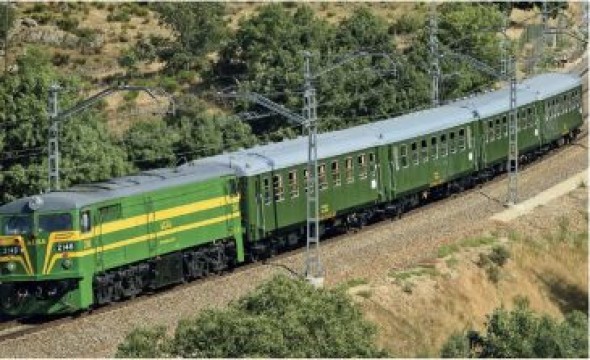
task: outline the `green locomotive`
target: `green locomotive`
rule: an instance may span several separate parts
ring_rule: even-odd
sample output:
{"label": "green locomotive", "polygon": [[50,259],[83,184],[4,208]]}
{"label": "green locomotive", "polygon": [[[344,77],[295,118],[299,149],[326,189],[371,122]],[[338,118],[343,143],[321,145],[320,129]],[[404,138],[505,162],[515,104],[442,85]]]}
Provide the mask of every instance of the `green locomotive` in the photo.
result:
{"label": "green locomotive", "polygon": [[[305,240],[307,157],[304,137],[197,160],[174,169],[159,169],[95,184],[81,185],[65,190],[21,199],[0,207],[0,312],[13,315],[69,313],[136,295],[148,289],[154,289],[227,269],[249,259],[255,259],[297,244]],[[337,228],[362,226],[373,218],[398,215],[424,201],[467,188],[506,169],[508,141],[508,89],[502,89],[400,117],[320,135],[318,142],[321,233]],[[536,158],[552,147],[559,146],[575,138],[583,121],[581,114],[581,79],[565,74],[543,74],[525,81],[517,87],[519,151],[523,162]]]}

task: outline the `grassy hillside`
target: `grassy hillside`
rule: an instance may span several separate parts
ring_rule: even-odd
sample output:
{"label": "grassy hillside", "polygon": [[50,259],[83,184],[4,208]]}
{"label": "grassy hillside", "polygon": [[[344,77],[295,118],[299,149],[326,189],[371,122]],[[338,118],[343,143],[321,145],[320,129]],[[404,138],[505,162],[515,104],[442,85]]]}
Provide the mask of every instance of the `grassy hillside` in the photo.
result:
{"label": "grassy hillside", "polygon": [[[437,259],[405,269],[393,269],[380,280],[369,283],[361,279],[349,283],[351,293],[362,306],[367,317],[379,325],[379,343],[397,356],[408,357],[419,356],[423,357],[438,356],[441,347],[451,333],[474,328],[480,330],[484,327],[485,315],[501,305],[511,309],[519,299],[527,298],[531,308],[536,311],[560,318],[572,310],[579,310],[587,313],[588,303],[588,233],[587,190],[584,186],[565,197],[540,208],[532,214],[510,226],[498,226],[477,238],[466,239],[458,244],[440,247]],[[502,265],[497,265],[502,259],[507,261]]]}

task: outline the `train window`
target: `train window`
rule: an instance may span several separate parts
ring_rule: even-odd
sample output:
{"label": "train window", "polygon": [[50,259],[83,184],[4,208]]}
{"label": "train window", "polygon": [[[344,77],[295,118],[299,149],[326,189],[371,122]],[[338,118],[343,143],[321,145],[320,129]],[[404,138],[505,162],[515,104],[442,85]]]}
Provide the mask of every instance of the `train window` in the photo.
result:
{"label": "train window", "polygon": [[270,182],[268,178],[264,178],[263,181],[263,198],[264,204],[268,205],[269,204],[271,203],[270,188]]}
{"label": "train window", "polygon": [[436,136],[431,138],[431,149],[430,147],[431,158],[434,160],[438,158],[438,151],[437,142],[437,138]]}
{"label": "train window", "polygon": [[494,125],[493,120],[491,120],[488,122],[487,141],[488,142],[492,142],[495,138],[494,129]]}
{"label": "train window", "polygon": [[465,149],[465,131],[464,129],[460,129],[458,135],[458,150],[460,151]]}
{"label": "train window", "polygon": [[417,148],[417,143],[415,142],[411,144],[412,156],[413,165],[414,164],[419,164],[419,156]]}
{"label": "train window", "polygon": [[407,145],[404,144],[400,146],[400,153],[401,165],[403,168],[407,168],[408,166]]}
{"label": "train window", "polygon": [[81,213],[80,220],[80,230],[82,233],[86,233],[91,231],[91,223],[90,210],[86,210]]}
{"label": "train window", "polygon": [[309,177],[309,173],[307,169],[304,169],[303,172],[304,182],[305,186],[305,190],[306,194],[309,188],[309,181],[308,183]]}
{"label": "train window", "polygon": [[367,167],[365,154],[362,154],[358,156],[359,172],[359,177],[360,179],[364,179],[367,178]]}
{"label": "train window", "polygon": [[496,139],[501,139],[502,135],[500,120],[498,117],[495,121],[495,131]]}
{"label": "train window", "polygon": [[281,175],[274,175],[273,178],[273,188],[274,200],[277,202],[284,200],[284,191],[282,177]]}
{"label": "train window", "polygon": [[341,179],[339,167],[339,162],[337,161],[333,161],[331,165],[332,175],[332,181],[335,187],[336,186],[340,186],[341,184]]}
{"label": "train window", "polygon": [[112,221],[116,220],[121,218],[121,205],[119,204],[113,204],[115,205],[111,205],[99,208],[99,216],[101,220],[101,223]]}
{"label": "train window", "polygon": [[299,188],[297,180],[297,172],[295,171],[291,171],[288,173],[288,177],[290,193],[291,198],[297,198],[299,195]]}
{"label": "train window", "polygon": [[346,178],[347,183],[353,183],[354,181],[353,166],[353,162],[351,157],[347,157],[345,160],[345,164]]}
{"label": "train window", "polygon": [[443,133],[440,137],[440,143],[439,148],[440,156],[443,157],[447,156],[447,148],[446,135],[444,134]]}
{"label": "train window", "polygon": [[326,174],[326,168],[325,164],[320,164],[317,169],[318,173],[318,177],[319,187],[320,190],[324,190],[328,188],[328,184]]}
{"label": "train window", "polygon": [[375,161],[375,154],[373,153],[369,153],[369,161],[370,163],[374,163]]}
{"label": "train window", "polygon": [[72,230],[72,218],[71,214],[67,213],[62,213],[58,214],[45,214],[39,215],[38,220],[38,228],[39,232],[51,233],[51,232]]}
{"label": "train window", "polygon": [[426,163],[428,160],[428,149],[427,142],[426,140],[422,140],[421,145],[421,158],[423,163]]}
{"label": "train window", "polygon": [[507,118],[505,115],[502,119],[502,130],[503,136],[507,137],[508,135],[508,127]]}
{"label": "train window", "polygon": [[455,134],[456,133],[452,132],[449,135],[449,149],[450,153],[454,153],[456,152],[455,141]]}

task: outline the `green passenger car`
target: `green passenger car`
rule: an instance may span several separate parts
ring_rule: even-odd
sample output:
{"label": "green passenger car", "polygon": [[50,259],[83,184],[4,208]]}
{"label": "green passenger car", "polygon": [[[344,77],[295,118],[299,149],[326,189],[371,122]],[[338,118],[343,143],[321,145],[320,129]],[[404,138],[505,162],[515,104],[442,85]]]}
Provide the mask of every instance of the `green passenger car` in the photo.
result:
{"label": "green passenger car", "polygon": [[239,196],[233,172],[228,167],[196,166],[172,170],[164,169],[118,179],[103,183],[77,186],[67,190],[23,199],[0,207],[1,234],[0,238],[1,292],[2,310],[9,314],[52,314],[75,311],[139,294],[142,290],[155,288],[182,281],[186,275],[196,277],[205,275],[210,271],[219,271],[232,264],[243,261],[244,255],[240,221]]}

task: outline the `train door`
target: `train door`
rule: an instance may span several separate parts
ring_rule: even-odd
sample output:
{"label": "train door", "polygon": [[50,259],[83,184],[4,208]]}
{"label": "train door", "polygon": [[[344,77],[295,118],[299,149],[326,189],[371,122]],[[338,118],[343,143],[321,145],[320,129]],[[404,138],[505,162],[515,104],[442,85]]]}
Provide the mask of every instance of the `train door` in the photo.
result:
{"label": "train door", "polygon": [[[394,199],[396,195],[397,189],[398,179],[400,172],[400,166],[399,162],[400,152],[400,148],[395,145],[390,147],[388,162],[388,167],[389,171],[388,182],[385,184],[388,188],[388,199]],[[407,151],[405,148],[402,150]]]}
{"label": "train door", "polygon": [[150,257],[157,256],[158,244],[158,232],[155,214],[155,209],[153,199],[148,196],[145,200],[146,227],[146,234],[148,238],[148,250]]}
{"label": "train door", "polygon": [[95,260],[95,267],[97,272],[103,272],[105,267],[104,260],[104,252],[103,229],[103,215],[101,211],[97,211],[95,214],[95,220],[94,218],[95,225],[94,238]]}

